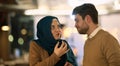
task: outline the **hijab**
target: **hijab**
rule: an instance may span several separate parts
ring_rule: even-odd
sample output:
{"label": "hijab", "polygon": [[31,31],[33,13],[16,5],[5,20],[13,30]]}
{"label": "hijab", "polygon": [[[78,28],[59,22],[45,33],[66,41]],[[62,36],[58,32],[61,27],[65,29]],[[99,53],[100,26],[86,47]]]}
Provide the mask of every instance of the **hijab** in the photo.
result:
{"label": "hijab", "polygon": [[[53,19],[57,19],[58,21],[59,22],[58,18],[53,16],[46,16],[44,17],[38,22],[37,27],[37,35],[38,39],[36,40],[34,40],[37,44],[47,51],[50,56],[52,53],[53,53],[55,45],[56,45],[58,41],[61,41],[61,39],[57,40],[55,40],[51,32],[51,27],[52,21]],[[67,60],[67,54],[64,54],[61,58],[61,60],[57,62],[58,63],[54,66],[61,66],[59,65],[63,66],[64,66],[64,65]],[[60,24],[61,23],[59,23],[59,24]],[[65,41],[65,40],[64,39],[64,41]]]}

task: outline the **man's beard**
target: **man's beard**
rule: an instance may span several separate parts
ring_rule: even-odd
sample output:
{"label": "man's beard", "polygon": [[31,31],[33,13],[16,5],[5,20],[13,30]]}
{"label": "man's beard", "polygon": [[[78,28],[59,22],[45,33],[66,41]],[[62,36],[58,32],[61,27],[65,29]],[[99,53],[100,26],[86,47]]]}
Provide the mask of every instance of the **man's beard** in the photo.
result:
{"label": "man's beard", "polygon": [[79,34],[87,34],[87,32],[89,29],[89,27],[85,27],[87,28],[83,28],[80,30],[78,30]]}

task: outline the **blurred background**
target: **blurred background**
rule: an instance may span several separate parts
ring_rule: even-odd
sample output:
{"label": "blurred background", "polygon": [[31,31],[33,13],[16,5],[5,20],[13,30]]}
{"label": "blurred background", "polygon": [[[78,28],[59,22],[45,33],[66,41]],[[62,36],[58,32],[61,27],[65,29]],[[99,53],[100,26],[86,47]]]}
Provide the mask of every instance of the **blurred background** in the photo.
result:
{"label": "blurred background", "polygon": [[0,66],[29,66],[28,62],[30,61],[28,60],[29,54],[29,44],[30,40],[38,38],[36,36],[36,25],[39,20],[44,16],[49,15],[57,16],[62,24],[63,26],[63,34],[62,38],[66,39],[69,43],[73,50],[75,55],[76,55],[76,59],[79,66],[82,66],[83,50],[84,42],[86,39],[87,38],[86,35],[81,35],[79,34],[74,26],[74,16],[72,15],[72,11],[74,7],[78,6],[84,3],[94,3],[99,13],[99,25],[104,29],[109,32],[118,39],[119,43],[120,41],[120,0],[0,0]]}

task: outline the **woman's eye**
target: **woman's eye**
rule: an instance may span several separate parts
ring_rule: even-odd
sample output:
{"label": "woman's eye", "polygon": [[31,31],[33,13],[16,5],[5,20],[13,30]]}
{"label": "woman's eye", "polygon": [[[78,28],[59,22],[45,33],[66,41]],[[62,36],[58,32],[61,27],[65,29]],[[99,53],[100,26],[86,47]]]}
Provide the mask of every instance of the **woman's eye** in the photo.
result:
{"label": "woman's eye", "polygon": [[61,28],[60,24],[58,27],[59,28]]}
{"label": "woman's eye", "polygon": [[52,26],[51,25],[51,29],[54,29],[56,27]]}

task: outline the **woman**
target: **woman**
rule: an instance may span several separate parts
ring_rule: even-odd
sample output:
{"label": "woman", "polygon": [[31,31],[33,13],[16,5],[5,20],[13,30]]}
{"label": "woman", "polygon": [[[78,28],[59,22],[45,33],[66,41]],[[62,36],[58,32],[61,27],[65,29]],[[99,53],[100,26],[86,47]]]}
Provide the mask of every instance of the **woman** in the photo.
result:
{"label": "woman", "polygon": [[61,29],[59,21],[57,17],[51,16],[47,16],[43,18],[38,22],[37,27],[37,35],[38,39],[36,40],[31,41],[30,44],[30,57],[29,55],[30,66],[77,66],[75,58],[71,49],[67,42],[64,40],[60,39],[61,37]]}

